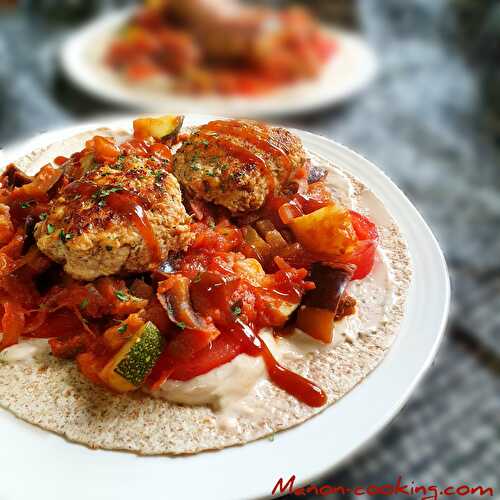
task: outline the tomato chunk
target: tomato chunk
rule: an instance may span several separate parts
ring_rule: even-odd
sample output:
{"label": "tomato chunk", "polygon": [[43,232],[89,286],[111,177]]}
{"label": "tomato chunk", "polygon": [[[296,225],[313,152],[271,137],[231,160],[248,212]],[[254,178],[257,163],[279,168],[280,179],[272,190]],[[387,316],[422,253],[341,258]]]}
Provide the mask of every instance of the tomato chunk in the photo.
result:
{"label": "tomato chunk", "polygon": [[25,322],[25,311],[17,302],[4,302],[4,313],[1,324],[3,333],[3,337],[0,343],[0,350],[17,343],[24,330]]}
{"label": "tomato chunk", "polygon": [[347,263],[356,265],[356,270],[352,278],[354,280],[363,279],[370,273],[373,267],[376,250],[378,242],[378,233],[376,225],[366,217],[356,212],[351,210],[350,215],[353,228],[359,241],[355,248],[346,258]]}
{"label": "tomato chunk", "polygon": [[29,333],[29,336],[39,338],[66,338],[83,332],[83,326],[81,321],[73,311],[64,308],[48,314],[44,322],[40,326]]}
{"label": "tomato chunk", "polygon": [[185,381],[208,372],[217,367],[230,361],[243,351],[242,343],[234,336],[229,333],[223,333],[217,337],[214,341],[202,350],[197,352],[192,358],[180,361],[175,360],[165,351],[158,361],[149,378],[149,384],[154,387],[158,387],[167,377],[176,380]]}

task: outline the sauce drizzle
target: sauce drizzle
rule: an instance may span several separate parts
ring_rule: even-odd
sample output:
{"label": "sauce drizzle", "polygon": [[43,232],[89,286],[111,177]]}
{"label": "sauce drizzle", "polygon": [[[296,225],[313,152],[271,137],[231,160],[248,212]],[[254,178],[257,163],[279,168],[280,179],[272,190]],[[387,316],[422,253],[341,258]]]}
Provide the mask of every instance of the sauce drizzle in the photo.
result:
{"label": "sauce drizzle", "polygon": [[137,198],[132,193],[126,192],[115,192],[108,195],[107,200],[108,205],[116,212],[128,219],[132,221],[137,230],[141,235],[149,250],[150,256],[153,264],[158,264],[161,260],[161,250],[149,220],[142,205]]}
{"label": "sauce drizzle", "polygon": [[233,333],[237,334],[242,340],[246,354],[253,356],[262,355],[271,381],[279,387],[302,402],[312,407],[320,407],[327,403],[327,397],[324,391],[311,381],[289,370],[278,363],[267,346],[253,330],[253,329],[237,318],[233,329]]}
{"label": "sauce drizzle", "polygon": [[276,179],[268,166],[264,160],[244,147],[227,140],[211,134],[207,131],[202,131],[201,134],[206,140],[218,146],[234,158],[235,158],[246,164],[252,164],[256,166],[267,181],[268,187],[268,197],[274,193],[276,185]]}
{"label": "sauce drizzle", "polygon": [[[155,237],[151,224],[145,212],[142,201],[132,193],[124,190],[109,193],[106,197],[106,203],[112,210],[131,221],[144,240],[148,248],[150,255],[153,264],[158,264],[161,260],[161,250],[158,242]],[[99,191],[100,187],[94,183],[79,181],[74,181],[65,188],[66,194],[72,194],[89,199]]]}
{"label": "sauce drizzle", "polygon": [[247,141],[262,150],[270,154],[275,158],[279,157],[287,170],[286,176],[284,176],[285,181],[290,177],[292,166],[289,158],[286,152],[281,148],[272,142],[270,135],[262,129],[262,133],[257,133],[255,130],[236,120],[216,120],[204,125],[203,129],[221,133],[240,138]]}

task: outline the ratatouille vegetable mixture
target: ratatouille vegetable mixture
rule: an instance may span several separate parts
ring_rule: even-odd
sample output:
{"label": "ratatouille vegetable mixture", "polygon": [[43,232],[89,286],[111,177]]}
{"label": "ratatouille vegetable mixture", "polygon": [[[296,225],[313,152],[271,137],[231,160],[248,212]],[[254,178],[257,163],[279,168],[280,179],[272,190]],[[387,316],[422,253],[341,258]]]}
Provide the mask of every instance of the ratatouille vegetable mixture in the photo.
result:
{"label": "ratatouille vegetable mixture", "polygon": [[339,205],[325,181],[326,172],[310,165],[299,139],[284,129],[243,120],[219,120],[182,132],[182,116],[135,119],[133,135],[124,139],[110,133],[95,136],[70,157],[57,157],[31,177],[10,163],[0,176],[0,302],[1,324],[0,351],[25,339],[46,338],[55,357],[75,362],[85,378],[118,394],[146,387],[157,389],[168,379],[187,381],[230,361],[240,354],[263,357],[270,381],[310,406],[323,406],[327,398],[319,386],[279,364],[258,333],[264,328],[271,328],[276,336],[288,336],[296,327],[320,342],[331,343],[335,322],[355,312],[357,302],[347,293],[348,282],[365,278],[372,270],[378,237],[376,226],[366,217]]}

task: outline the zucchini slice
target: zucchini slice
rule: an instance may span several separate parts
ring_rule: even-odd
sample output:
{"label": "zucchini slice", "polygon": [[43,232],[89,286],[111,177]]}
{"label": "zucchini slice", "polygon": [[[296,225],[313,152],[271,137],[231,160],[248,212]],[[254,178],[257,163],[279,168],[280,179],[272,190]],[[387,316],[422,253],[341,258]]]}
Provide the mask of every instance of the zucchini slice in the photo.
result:
{"label": "zucchini slice", "polygon": [[100,373],[100,377],[107,386],[118,392],[128,392],[136,389],[143,384],[162,352],[164,345],[164,339],[155,324],[149,321],[142,326],[134,335],[118,352],[108,363]]}

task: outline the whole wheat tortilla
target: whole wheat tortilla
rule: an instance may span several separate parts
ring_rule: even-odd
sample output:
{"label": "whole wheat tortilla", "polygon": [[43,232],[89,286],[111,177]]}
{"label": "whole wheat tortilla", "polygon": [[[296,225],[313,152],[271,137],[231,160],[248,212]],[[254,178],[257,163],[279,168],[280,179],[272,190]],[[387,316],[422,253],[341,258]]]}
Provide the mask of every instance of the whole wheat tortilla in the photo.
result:
{"label": "whole wheat tortilla", "polygon": [[[125,395],[115,395],[88,382],[78,371],[74,362],[57,359],[50,355],[44,355],[29,363],[0,363],[0,405],[25,421],[61,435],[72,441],[96,448],[131,451],[143,455],[196,453],[201,451],[243,444],[299,424],[328,407],[313,408],[301,403],[268,381],[258,397],[265,398],[268,413],[256,416],[237,416],[239,426],[224,430],[218,425],[214,412],[207,406],[194,407],[177,405],[139,392]],[[353,343],[345,342],[334,348],[310,353],[299,361],[285,363],[287,367],[315,381],[328,394],[328,406],[337,401],[363,380],[383,359],[395,337],[404,314],[405,301],[411,278],[411,263],[403,237],[391,217],[387,215],[387,223],[379,227],[381,246],[384,250],[393,274],[394,301],[384,320],[374,332],[360,336]],[[32,153],[15,163],[31,175],[55,156],[80,150],[86,140],[97,133],[112,135],[108,128],[78,135]],[[343,171],[352,182],[355,197],[359,198],[367,189],[362,183]]]}

